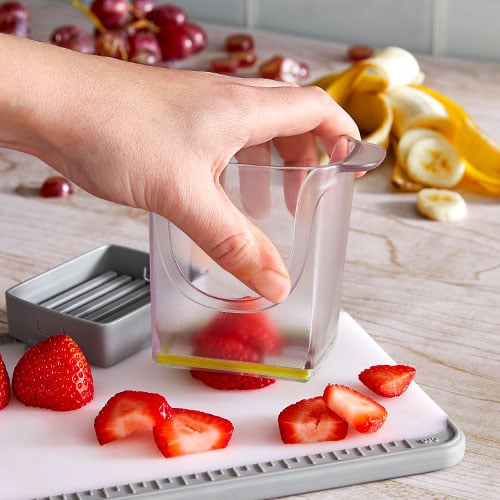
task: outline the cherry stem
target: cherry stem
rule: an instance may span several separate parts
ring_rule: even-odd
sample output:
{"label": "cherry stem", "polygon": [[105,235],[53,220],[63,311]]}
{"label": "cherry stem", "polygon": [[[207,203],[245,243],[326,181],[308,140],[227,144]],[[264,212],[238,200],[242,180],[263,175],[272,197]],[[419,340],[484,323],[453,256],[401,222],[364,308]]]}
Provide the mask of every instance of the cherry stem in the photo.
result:
{"label": "cherry stem", "polygon": [[78,0],[71,0],[72,6],[81,12],[90,20],[97,30],[101,32],[101,33],[105,33],[107,30],[102,23],[95,14]]}

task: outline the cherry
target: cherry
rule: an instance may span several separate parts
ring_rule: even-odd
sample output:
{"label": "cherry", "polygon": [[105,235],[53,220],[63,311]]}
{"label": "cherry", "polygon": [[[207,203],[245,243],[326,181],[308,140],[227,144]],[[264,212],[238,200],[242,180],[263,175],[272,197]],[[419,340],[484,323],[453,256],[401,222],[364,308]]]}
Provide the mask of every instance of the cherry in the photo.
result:
{"label": "cherry", "polygon": [[125,32],[108,30],[107,32],[97,34],[95,40],[95,52],[97,55],[111,57],[113,58],[127,60],[129,51],[129,45],[128,38]]}
{"label": "cherry", "polygon": [[40,188],[40,196],[45,197],[66,197],[70,195],[74,192],[72,184],[66,178],[59,176],[53,176],[47,178],[43,183]]}
{"label": "cherry", "polygon": [[372,47],[363,45],[354,45],[347,48],[347,55],[348,59],[354,62],[366,59],[374,55],[375,51]]}
{"label": "cherry", "polygon": [[226,50],[229,52],[238,51],[249,51],[253,50],[254,46],[254,40],[252,36],[248,34],[242,33],[237,33],[230,35],[226,38],[225,43]]}
{"label": "cherry", "polygon": [[29,9],[19,2],[6,2],[0,5],[0,22],[10,19],[19,19],[29,23],[31,18]]}
{"label": "cherry", "polygon": [[171,4],[164,4],[166,5],[161,5],[154,8],[148,13],[146,17],[160,28],[174,28],[182,25],[187,22],[187,14],[181,7]]}
{"label": "cherry", "polygon": [[160,61],[162,56],[160,46],[156,37],[154,34],[146,32],[138,32],[128,36],[129,49],[128,56],[130,61],[142,64],[153,65]]}
{"label": "cherry", "polygon": [[15,35],[22,37],[27,38],[31,35],[31,28],[30,24],[22,19],[16,18],[8,18],[0,22],[0,33]]}
{"label": "cherry", "polygon": [[24,5],[19,2],[7,2],[0,5],[0,33],[15,35],[28,38],[31,33],[31,18],[29,10]]}
{"label": "cherry", "polygon": [[231,52],[230,54],[231,58],[236,59],[239,67],[252,67],[256,62],[257,58],[256,54],[252,51],[239,51],[237,52]]}
{"label": "cherry", "polygon": [[92,54],[95,52],[95,45],[93,36],[82,29],[73,25],[65,25],[56,29],[51,35],[50,40],[53,44],[59,46],[83,53]]}
{"label": "cherry", "polygon": [[204,29],[198,24],[186,22],[183,26],[183,28],[190,37],[192,39],[194,48],[194,53],[197,53],[204,49],[207,43],[207,35]]}
{"label": "cherry", "polygon": [[132,0],[131,3],[130,11],[135,19],[140,19],[146,17],[148,13],[150,13],[157,5],[156,0]]}
{"label": "cherry", "polygon": [[192,55],[195,50],[193,40],[183,28],[183,26],[179,26],[174,28],[169,27],[161,29],[158,35],[158,39],[164,60],[175,60],[184,59]]}
{"label": "cherry", "polygon": [[227,57],[223,58],[218,58],[211,61],[211,69],[213,72],[230,74],[235,73],[239,66],[237,59],[232,57]]}
{"label": "cherry", "polygon": [[259,70],[259,75],[264,78],[275,79],[273,80],[295,83],[299,82],[304,79],[309,75],[309,68],[307,64],[303,62],[299,62],[291,58],[280,56],[275,56],[260,65]]}
{"label": "cherry", "polygon": [[128,0],[95,0],[90,4],[90,9],[98,18],[106,28],[116,28],[122,26],[125,22],[129,13],[129,7]]}

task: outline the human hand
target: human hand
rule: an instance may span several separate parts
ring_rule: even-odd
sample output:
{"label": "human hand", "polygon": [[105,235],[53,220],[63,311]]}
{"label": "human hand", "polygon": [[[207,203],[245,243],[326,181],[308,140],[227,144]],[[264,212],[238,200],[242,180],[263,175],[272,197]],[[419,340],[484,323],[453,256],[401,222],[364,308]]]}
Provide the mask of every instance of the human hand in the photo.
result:
{"label": "human hand", "polygon": [[348,115],[321,89],[314,87],[299,87],[261,79],[242,79],[202,72],[170,70],[138,65],[101,57],[89,56],[45,44],[8,37],[1,37],[0,64],[10,69],[0,84],[0,144],[35,155],[90,193],[108,200],[158,213],[171,221],[189,236],[220,265],[270,301],[279,302],[289,294],[290,281],[286,268],[275,247],[226,197],[218,179],[233,155],[259,147],[274,138],[281,155],[287,155],[292,146],[306,145],[304,151],[311,151],[311,138],[318,136],[327,142],[342,134],[360,137],[357,127]]}

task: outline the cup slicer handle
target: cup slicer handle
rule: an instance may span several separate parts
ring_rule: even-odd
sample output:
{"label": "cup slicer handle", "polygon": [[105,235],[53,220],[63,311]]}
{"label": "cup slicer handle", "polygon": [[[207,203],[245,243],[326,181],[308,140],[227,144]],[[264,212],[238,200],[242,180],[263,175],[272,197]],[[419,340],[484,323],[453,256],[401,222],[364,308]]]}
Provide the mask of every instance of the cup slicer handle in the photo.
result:
{"label": "cup slicer handle", "polygon": [[344,135],[339,137],[332,149],[330,155],[330,161],[328,166],[335,166],[339,173],[351,172],[364,172],[372,170],[381,164],[385,158],[386,154],[386,150],[382,147],[378,145],[355,139],[350,136]]}

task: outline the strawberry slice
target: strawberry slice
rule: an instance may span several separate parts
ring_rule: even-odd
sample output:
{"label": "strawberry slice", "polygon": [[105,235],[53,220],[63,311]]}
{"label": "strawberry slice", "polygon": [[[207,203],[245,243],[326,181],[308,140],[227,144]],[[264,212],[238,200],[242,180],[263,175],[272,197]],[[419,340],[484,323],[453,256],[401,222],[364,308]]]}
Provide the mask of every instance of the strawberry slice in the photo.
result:
{"label": "strawberry slice", "polygon": [[325,389],[323,397],[328,407],[355,428],[358,432],[365,433],[372,433],[378,430],[386,420],[387,412],[384,407],[366,395],[362,394],[347,386],[335,384],[330,384]]}
{"label": "strawberry slice", "polygon": [[413,367],[405,365],[375,365],[362,371],[359,375],[359,379],[364,385],[377,394],[389,398],[399,396],[406,391],[409,385],[414,379],[416,371]]}
{"label": "strawberry slice", "polygon": [[307,443],[327,441],[336,441],[344,439],[347,436],[348,426],[347,422],[329,408],[322,397],[318,396],[310,399],[305,399],[297,402],[289,406],[282,410],[278,417],[278,423],[282,441],[287,444],[300,443]]}
{"label": "strawberry slice", "polygon": [[151,429],[155,426],[160,424],[171,417],[171,407],[163,396],[159,394],[140,391],[127,390],[118,393],[111,397],[95,418],[94,423],[94,427],[98,442],[102,445],[117,439],[123,438],[135,431],[141,429]]}
{"label": "strawberry slice", "polygon": [[10,400],[10,381],[6,367],[0,352],[0,410],[6,407]]}
{"label": "strawberry slice", "polygon": [[200,411],[180,408],[173,408],[171,418],[164,421],[153,428],[154,439],[162,454],[166,457],[172,457],[224,448],[228,445],[234,429],[233,424],[225,418]]}
{"label": "strawberry slice", "polygon": [[50,337],[37,343],[26,351],[15,366],[12,379],[12,390],[19,401],[28,406],[40,407],[57,411],[67,411],[77,409],[88,403],[93,399],[94,391],[92,373],[85,356],[76,342],[69,335],[59,334]]}

